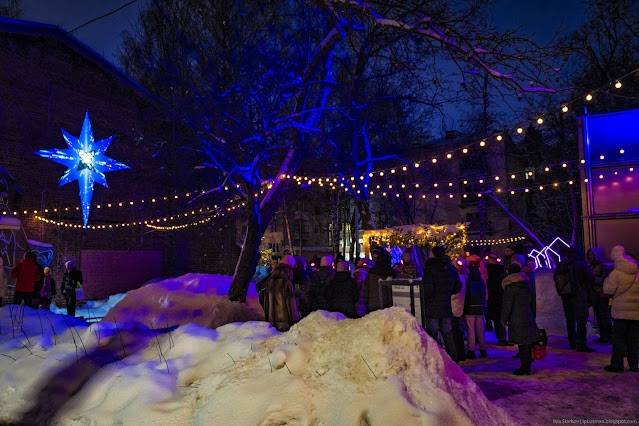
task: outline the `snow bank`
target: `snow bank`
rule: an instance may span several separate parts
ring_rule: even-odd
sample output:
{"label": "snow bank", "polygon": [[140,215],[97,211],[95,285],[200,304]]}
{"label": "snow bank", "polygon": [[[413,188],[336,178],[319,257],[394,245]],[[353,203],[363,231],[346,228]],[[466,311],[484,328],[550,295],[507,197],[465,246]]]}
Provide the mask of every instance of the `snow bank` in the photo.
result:
{"label": "snow bank", "polygon": [[[375,312],[359,320],[345,320],[342,315],[320,311],[308,316],[286,333],[279,333],[266,322],[233,323],[211,330],[191,323],[161,334],[145,328],[125,329],[110,323],[96,323],[87,328],[83,322],[44,311],[38,314],[48,317],[57,332],[56,343],[47,327],[41,328],[37,311],[26,308],[23,323],[32,343],[18,336],[14,339],[9,309],[1,307],[0,367],[0,422],[89,425],[132,424],[222,424],[226,425],[325,424],[329,425],[392,424],[411,425],[440,424],[513,424],[505,412],[488,401],[481,391],[421,328],[407,311],[396,308]],[[76,325],[67,327],[64,318]]]}
{"label": "snow bank", "polygon": [[255,286],[251,284],[247,296],[248,305],[238,302],[231,302],[227,299],[232,277],[223,275],[188,274],[183,276],[150,283],[138,289],[130,291],[103,317],[103,322],[127,323],[133,321],[141,323],[150,328],[162,328],[191,323],[195,323],[201,326],[214,329],[227,323],[260,320],[264,318],[263,310],[259,304]]}
{"label": "snow bank", "polygon": [[[98,319],[103,317],[126,296],[127,293],[121,293],[111,296],[106,300],[88,301],[81,307],[76,307],[76,316],[90,320],[91,319]],[[67,312],[66,308],[58,308],[53,302],[50,307],[51,311],[57,314],[62,314],[66,316]]]}

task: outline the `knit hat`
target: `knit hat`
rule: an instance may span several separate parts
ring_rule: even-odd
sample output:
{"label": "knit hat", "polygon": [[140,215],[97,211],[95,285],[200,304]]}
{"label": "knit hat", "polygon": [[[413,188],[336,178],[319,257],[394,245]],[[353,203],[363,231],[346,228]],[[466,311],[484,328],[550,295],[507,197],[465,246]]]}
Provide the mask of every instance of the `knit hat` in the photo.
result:
{"label": "knit hat", "polygon": [[349,265],[347,262],[343,262],[341,261],[337,263],[337,266],[336,271],[339,272],[345,272],[349,271]]}
{"label": "knit hat", "polygon": [[333,264],[334,260],[334,259],[332,256],[326,255],[322,257],[320,262],[320,266],[324,267],[326,266],[330,266]]}
{"label": "knit hat", "polygon": [[76,265],[75,266],[75,261],[71,260],[70,260],[65,263],[65,267],[68,269],[73,269]]}
{"label": "knit hat", "polygon": [[289,255],[285,255],[279,262],[279,264],[287,264],[292,267],[291,268],[295,266],[295,259],[293,256]]}
{"label": "knit hat", "polygon": [[481,262],[481,258],[477,255],[472,255],[468,257],[467,260],[472,266],[480,266]]}
{"label": "knit hat", "polygon": [[51,271],[49,267],[45,267],[44,269],[44,273],[45,275],[50,273]]}

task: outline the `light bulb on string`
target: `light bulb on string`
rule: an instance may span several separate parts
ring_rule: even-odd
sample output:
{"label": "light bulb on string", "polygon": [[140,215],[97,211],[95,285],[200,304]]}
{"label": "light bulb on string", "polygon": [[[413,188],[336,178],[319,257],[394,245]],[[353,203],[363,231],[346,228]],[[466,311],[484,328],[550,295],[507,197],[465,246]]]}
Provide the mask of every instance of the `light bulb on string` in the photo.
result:
{"label": "light bulb on string", "polygon": [[462,152],[465,154],[468,153],[468,149],[467,148],[463,148]]}
{"label": "light bulb on string", "polygon": [[481,146],[479,147],[485,147],[486,144],[485,141],[481,141],[479,145]]}
{"label": "light bulb on string", "polygon": [[518,134],[524,133],[523,132],[523,128],[517,128],[517,130],[516,130]]}
{"label": "light bulb on string", "polygon": [[537,119],[537,123],[540,125],[543,124],[544,121],[542,117],[541,117]]}
{"label": "light bulb on string", "polygon": [[450,153],[448,153],[447,156],[448,159],[451,159],[452,158],[452,154]]}
{"label": "light bulb on string", "polygon": [[622,83],[620,81],[616,81],[615,86],[615,88],[620,89],[622,87]]}
{"label": "light bulb on string", "polygon": [[586,98],[585,96],[586,101],[591,101],[593,98],[592,94],[587,94]]}
{"label": "light bulb on string", "polygon": [[498,135],[496,138],[497,141],[501,141],[503,139],[501,135]]}
{"label": "light bulb on string", "polygon": [[565,113],[567,113],[569,109],[568,106],[564,105],[562,108],[562,112]]}

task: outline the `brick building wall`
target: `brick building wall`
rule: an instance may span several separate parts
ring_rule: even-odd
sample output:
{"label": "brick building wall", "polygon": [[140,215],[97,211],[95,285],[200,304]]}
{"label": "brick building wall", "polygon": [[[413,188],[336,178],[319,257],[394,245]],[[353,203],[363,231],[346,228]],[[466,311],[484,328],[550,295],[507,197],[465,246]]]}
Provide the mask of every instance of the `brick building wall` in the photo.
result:
{"label": "brick building wall", "polygon": [[[204,207],[210,200],[187,204],[191,200],[172,196],[205,187],[196,174],[180,166],[174,152],[166,152],[167,141],[182,141],[182,137],[165,113],[165,105],[95,53],[56,27],[0,19],[0,166],[11,173],[19,190],[9,200],[9,208],[18,214],[28,238],[52,244],[56,250],[51,266],[55,277],[61,277],[65,260],[74,259],[84,271],[83,252],[90,250],[158,251],[162,252],[162,268],[157,275],[174,276],[189,272],[229,272],[228,264],[235,264],[238,249],[227,242],[226,234],[235,235],[234,222],[208,224],[177,231],[161,232],[142,225],[120,228],[114,224],[165,217]],[[36,150],[66,147],[60,128],[78,137],[86,110],[89,110],[95,140],[116,136],[105,155],[128,165],[130,169],[106,174],[109,189],[95,184],[89,224],[113,224],[113,229],[91,230],[56,226],[38,221],[32,213],[25,215],[21,212],[36,210],[49,219],[80,224],[82,220],[78,185],[75,181],[59,188],[59,180],[67,168],[32,153]],[[215,261],[203,261],[207,256]],[[176,221],[165,225],[181,224]]]}
{"label": "brick building wall", "polygon": [[84,295],[87,300],[105,299],[112,294],[123,293],[138,288],[143,284],[154,278],[161,276],[163,251],[141,250],[124,251],[120,250],[83,250],[81,256],[82,272],[84,281],[83,286]]}

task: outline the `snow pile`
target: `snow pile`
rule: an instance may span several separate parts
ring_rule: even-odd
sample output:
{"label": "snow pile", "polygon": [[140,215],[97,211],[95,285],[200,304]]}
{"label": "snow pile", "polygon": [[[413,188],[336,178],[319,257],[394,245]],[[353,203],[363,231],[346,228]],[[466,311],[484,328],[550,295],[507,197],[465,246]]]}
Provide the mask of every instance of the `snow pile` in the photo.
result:
{"label": "snow pile", "polygon": [[152,329],[164,328],[191,323],[195,323],[201,326],[214,329],[222,325],[232,322],[262,320],[264,315],[258,300],[258,296],[253,283],[249,288],[247,296],[248,305],[240,302],[231,302],[227,299],[232,277],[223,275],[189,274],[176,278],[172,278],[148,284],[138,289],[131,291],[105,315],[102,321],[119,323],[138,322]]}
{"label": "snow pile", "polygon": [[[414,317],[398,307],[376,312],[357,320],[346,320],[340,315],[321,311],[308,316],[286,333],[280,334],[265,322],[232,323],[212,330],[191,323],[163,333],[143,328],[123,329],[110,323],[85,324],[66,317],[74,326],[67,326],[63,316],[26,308],[22,324],[31,343],[18,335],[19,326],[13,326],[8,307],[0,310],[0,354],[0,418],[0,422],[71,424],[263,424],[345,424],[420,424],[513,424],[505,412],[488,401],[481,391],[416,323]],[[56,330],[55,341],[50,331],[49,322]]]}

